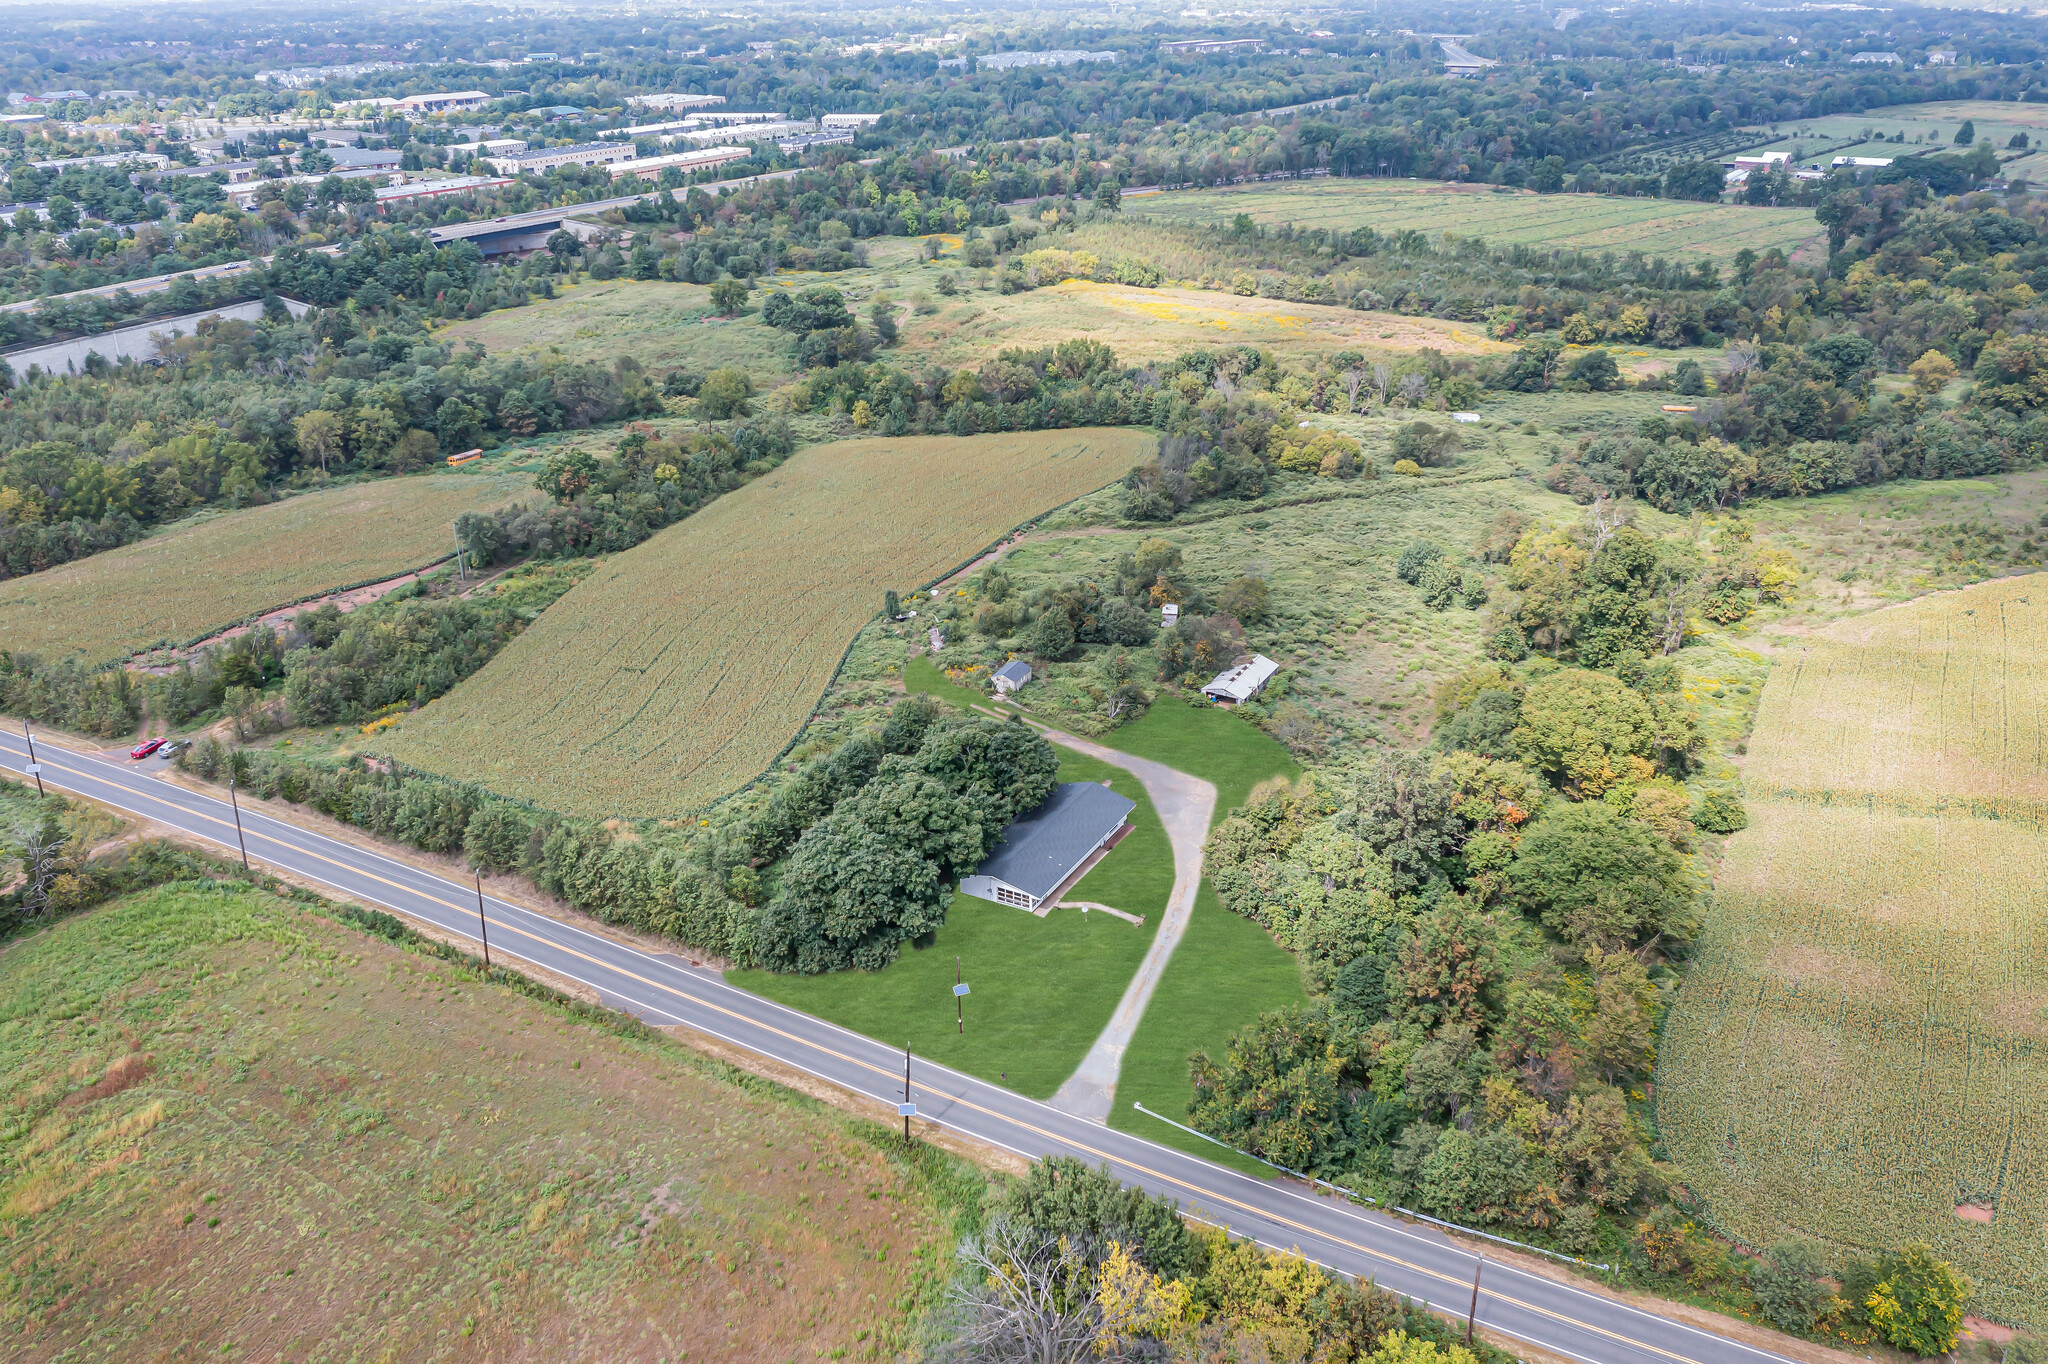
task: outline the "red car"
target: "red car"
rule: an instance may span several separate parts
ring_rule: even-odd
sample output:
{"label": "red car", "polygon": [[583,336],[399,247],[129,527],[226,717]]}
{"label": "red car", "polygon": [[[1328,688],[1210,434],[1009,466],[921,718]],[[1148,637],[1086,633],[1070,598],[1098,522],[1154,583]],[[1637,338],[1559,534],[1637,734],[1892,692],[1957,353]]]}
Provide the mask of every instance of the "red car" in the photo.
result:
{"label": "red car", "polygon": [[166,743],[165,739],[159,738],[144,741],[131,750],[131,759],[138,760],[146,758],[157,752]]}

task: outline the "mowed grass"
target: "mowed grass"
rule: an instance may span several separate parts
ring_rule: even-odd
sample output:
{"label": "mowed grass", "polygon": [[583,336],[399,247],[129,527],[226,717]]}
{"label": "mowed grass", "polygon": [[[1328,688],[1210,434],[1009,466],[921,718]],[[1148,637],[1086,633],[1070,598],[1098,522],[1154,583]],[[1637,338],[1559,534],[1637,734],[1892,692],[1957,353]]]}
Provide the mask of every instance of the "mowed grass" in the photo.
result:
{"label": "mowed grass", "polygon": [[183,644],[256,613],[327,591],[395,576],[451,554],[455,517],[539,497],[527,476],[494,470],[488,463],[460,470],[385,479],[296,496],[265,506],[195,519],[131,545],[0,584],[0,642],[51,660],[73,655],[96,664],[160,643]]}
{"label": "mowed grass", "polygon": [[[1172,852],[1160,820],[1135,775],[1062,748],[1060,781],[1109,781],[1113,789],[1138,803],[1131,816],[1133,831],[1070,891],[1067,898],[1102,903],[1145,917],[1143,926],[1100,912],[1055,908],[1043,919],[1020,909],[958,894],[932,947],[905,950],[897,962],[879,973],[845,972],[822,976],[778,975],[760,971],[728,972],[729,982],[892,1045],[908,1045],[918,1055],[1037,1098],[1048,1098],[1073,1072],[1107,1022],[1156,932],[1173,883]],[[957,960],[972,993],[965,999],[966,1031],[958,1028],[953,992]]]}
{"label": "mowed grass", "polygon": [[1788,253],[1820,232],[1811,211],[1619,197],[1497,191],[1493,188],[1411,180],[1335,179],[1220,190],[1176,191],[1127,199],[1125,212],[1177,223],[1227,225],[1241,212],[1263,226],[1291,223],[1297,228],[1350,229],[1367,226],[1388,234],[1406,229],[1557,250],[1644,254],[1682,260],[1728,261],[1745,245],[1760,252],[1774,246]]}
{"label": "mowed grass", "polygon": [[[1126,1054],[1110,1126],[1213,1159],[1220,1155],[1216,1147],[1149,1117],[1134,1105],[1185,1124],[1192,1095],[1188,1058],[1199,1049],[1221,1058],[1231,1036],[1259,1015],[1306,1001],[1296,961],[1262,927],[1223,908],[1206,876],[1189,923]],[[1138,720],[1111,733],[1104,741],[1123,751],[1165,763],[1214,783],[1219,791],[1215,819],[1221,821],[1260,782],[1277,776],[1298,777],[1300,768],[1283,745],[1239,718],[1219,709],[1167,699],[1156,703]]]}
{"label": "mowed grass", "polygon": [[374,940],[301,905],[244,888],[193,885],[139,894],[65,923],[0,955],[0,1237],[0,1321],[9,1359],[805,1359],[908,1348],[905,1315],[941,1295],[952,1231],[931,1160],[910,1166],[883,1131],[701,1060],[666,1040],[634,1039],[446,963]]}
{"label": "mowed grass", "polygon": [[693,284],[615,279],[559,287],[556,299],[538,299],[524,307],[500,310],[435,330],[435,340],[450,343],[478,340],[492,354],[535,354],[557,349],[566,359],[610,365],[618,356],[630,356],[655,373],[682,366],[703,374],[724,366],[746,369],[761,384],[771,385],[790,376],[788,337],[759,324],[758,318],[721,319],[710,306],[708,287]]}
{"label": "mowed grass", "polygon": [[[1730,840],[1698,957],[1666,1030],[1658,1079],[1659,1120],[1666,1145],[1717,1223],[1748,1244],[1769,1244],[1793,1233],[1867,1251],[1922,1240],[1978,1282],[1974,1309],[2004,1320],[2036,1320],[2048,1306],[2048,1264],[2039,1253],[2048,1204],[2048,876],[2042,707],[2048,662],[2048,579],[2037,575],[1992,582],[1834,624],[1808,638],[1806,651],[1778,664],[1765,689],[1746,769],[1750,827]],[[1989,1226],[1956,1217],[1962,1201],[1994,1209]]]}
{"label": "mowed grass", "polygon": [[[1124,1057],[1110,1126],[1259,1174],[1264,1168],[1148,1116],[1134,1105],[1183,1123],[1192,1097],[1188,1058],[1199,1049],[1221,1056],[1232,1035],[1261,1014],[1306,1001],[1296,961],[1257,924],[1225,910],[1205,877],[1191,918]],[[1301,769],[1283,745],[1228,712],[1167,697],[1156,702],[1143,717],[1096,740],[1122,752],[1164,763],[1212,782],[1218,788],[1217,821],[1241,804],[1254,786],[1276,776],[1295,778]],[[927,657],[912,659],[903,674],[907,687],[962,707],[978,703],[976,693],[948,682]],[[1099,1023],[1043,1092],[1055,1090],[1093,1041]],[[1118,997],[1137,961],[1133,956],[1116,988]],[[1063,763],[1088,761],[1063,750]],[[1169,890],[1172,877],[1169,847],[1165,877]],[[1101,898],[1084,882],[1085,898]],[[1116,789],[1128,790],[1120,776]],[[1020,1072],[1011,1070],[1012,1088]]]}
{"label": "mowed grass", "polygon": [[1085,429],[1001,436],[870,439],[815,447],[603,566],[555,605],[487,667],[392,730],[391,752],[413,766],[576,815],[662,817],[696,809],[754,779],[803,727],[856,632],[878,612],[889,587],[907,591],[942,576],[1018,524],[1120,477],[1152,448],[1153,435],[1134,429]]}

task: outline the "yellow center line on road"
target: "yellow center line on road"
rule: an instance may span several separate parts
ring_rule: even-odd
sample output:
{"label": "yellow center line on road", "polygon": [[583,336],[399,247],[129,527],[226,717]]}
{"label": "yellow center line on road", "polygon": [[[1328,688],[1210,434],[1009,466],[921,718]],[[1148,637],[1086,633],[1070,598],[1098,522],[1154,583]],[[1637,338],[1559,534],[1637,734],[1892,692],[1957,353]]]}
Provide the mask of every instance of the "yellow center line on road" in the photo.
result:
{"label": "yellow center line on road", "polygon": [[[1037,1126],[1021,1118],[997,1112],[961,1096],[947,1095],[946,1099],[994,1121],[1018,1127],[1046,1141],[1081,1151],[1099,1160],[1111,1162],[1196,1196],[1353,1250],[1365,1256],[1462,1289],[1464,1280],[1248,1203]],[[666,994],[894,1082],[895,1072],[779,1028],[657,980],[651,979],[520,927],[485,916],[485,922]],[[1480,1295],[1682,1364],[1696,1364],[1691,1358],[1482,1286]],[[250,836],[467,916],[469,908],[258,831]],[[230,828],[230,822],[180,806],[161,797],[122,788],[125,793],[151,800],[187,816]],[[84,779],[114,783],[108,778],[59,764],[45,764]],[[541,962],[525,958],[543,969],[554,969]],[[595,982],[579,980],[580,984],[601,988]]]}

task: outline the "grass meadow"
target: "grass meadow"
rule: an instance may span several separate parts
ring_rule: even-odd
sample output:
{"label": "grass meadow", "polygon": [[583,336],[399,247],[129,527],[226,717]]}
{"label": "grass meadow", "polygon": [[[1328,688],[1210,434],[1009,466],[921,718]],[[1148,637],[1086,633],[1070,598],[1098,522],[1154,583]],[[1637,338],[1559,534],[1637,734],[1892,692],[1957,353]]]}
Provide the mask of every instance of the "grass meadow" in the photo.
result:
{"label": "grass meadow", "polygon": [[1906,480],[1803,499],[1760,501],[1742,509],[1758,543],[1790,554],[1802,569],[1807,589],[1790,609],[1762,618],[1758,629],[1795,646],[1815,625],[1995,577],[2039,570],[2048,558],[2048,525],[2040,520],[2048,503],[2048,474],[2037,470],[1977,479]]}
{"label": "grass meadow", "polygon": [[1334,179],[1207,190],[1172,191],[1128,199],[1125,212],[1169,223],[1227,226],[1239,213],[1266,227],[1287,223],[1299,229],[1353,229],[1367,225],[1384,234],[1410,230],[1558,250],[1625,253],[1727,262],[1744,246],[1760,251],[1776,245],[1789,254],[1821,232],[1810,210],[1570,194],[1544,195],[1496,187],[1402,180]]}
{"label": "grass meadow", "polygon": [[798,735],[855,636],[880,610],[885,589],[912,590],[945,574],[1020,523],[1120,477],[1151,448],[1151,433],[1133,429],[1082,429],[1017,435],[856,440],[814,447],[630,551],[616,555],[554,605],[483,670],[390,730],[391,754],[422,770],[478,783],[549,809],[584,816],[671,816],[703,806],[754,779]]}
{"label": "grass meadow", "polygon": [[1022,293],[971,292],[949,300],[934,315],[913,317],[903,331],[902,352],[953,367],[973,367],[994,351],[1011,346],[1040,347],[1079,335],[1108,345],[1127,363],[1170,359],[1189,349],[1242,345],[1258,346],[1291,363],[1345,349],[1381,355],[1430,347],[1449,355],[1505,354],[1512,348],[1486,339],[1481,329],[1446,321],[1180,288],[1149,289],[1072,280]]}
{"label": "grass meadow", "polygon": [[299,904],[239,885],[186,884],[133,896],[69,920],[0,954],[0,1236],[0,1321],[10,1360],[127,1359],[819,1358],[907,1349],[906,1319],[941,1296],[953,1237],[945,1180],[980,1187],[935,1153],[911,1164],[885,1133],[646,1035],[630,1036],[448,963],[384,943]]}
{"label": "grass meadow", "polygon": [[752,319],[720,319],[710,305],[708,287],[684,283],[617,279],[558,286],[556,298],[445,325],[434,332],[436,341],[453,344],[476,340],[492,354],[559,352],[570,360],[606,364],[625,353],[656,374],[678,366],[704,373],[727,366],[745,369],[766,387],[792,376],[786,337]]}
{"label": "grass meadow", "polygon": [[459,470],[384,479],[298,495],[265,506],[198,516],[133,544],[0,584],[0,641],[51,660],[72,655],[93,663],[119,658],[161,642],[184,643],[262,611],[326,591],[399,575],[453,553],[453,520],[465,512],[491,510],[534,495],[530,479],[484,461]]}
{"label": "grass meadow", "polygon": [[[1718,1225],[1752,1246],[1798,1234],[1865,1251],[1922,1240],[1978,1283],[1974,1309],[2003,1320],[2035,1320],[2048,1305],[2048,1267],[2038,1250],[2048,1216],[2048,870],[2043,705],[2048,699],[2048,577],[2005,578],[1833,623],[1783,653],[1764,690],[1745,770],[1750,827],[1729,840],[1697,958],[1665,1031],[1658,1080],[1658,1118],[1665,1144]],[[1957,1215],[1969,1203],[1992,1213],[1989,1224]]]}

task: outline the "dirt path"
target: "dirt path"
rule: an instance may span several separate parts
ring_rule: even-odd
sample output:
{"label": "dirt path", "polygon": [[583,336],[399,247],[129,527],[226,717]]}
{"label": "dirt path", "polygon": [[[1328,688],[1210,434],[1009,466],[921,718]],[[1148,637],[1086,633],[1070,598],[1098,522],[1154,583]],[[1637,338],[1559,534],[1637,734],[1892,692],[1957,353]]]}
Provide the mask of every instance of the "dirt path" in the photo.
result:
{"label": "dirt path", "polygon": [[1075,1071],[1049,1101],[1053,1108],[1103,1124],[1111,1111],[1123,1059],[1153,993],[1190,920],[1202,874],[1203,850],[1218,794],[1213,784],[1153,761],[1139,758],[1048,728],[1042,731],[1048,740],[1133,773],[1143,785],[1165,827],[1174,855],[1175,879],[1162,922],[1109,1022]]}
{"label": "dirt path", "polygon": [[314,611],[327,604],[334,604],[344,614],[374,602],[405,585],[418,582],[423,574],[435,566],[430,565],[378,582],[282,607],[265,613],[254,620],[222,631],[174,653],[170,662],[163,662],[161,653],[151,654],[149,663],[132,666],[131,671],[162,675],[172,673],[182,659],[195,656],[201,651],[246,634],[260,625],[278,628],[302,613]]}

